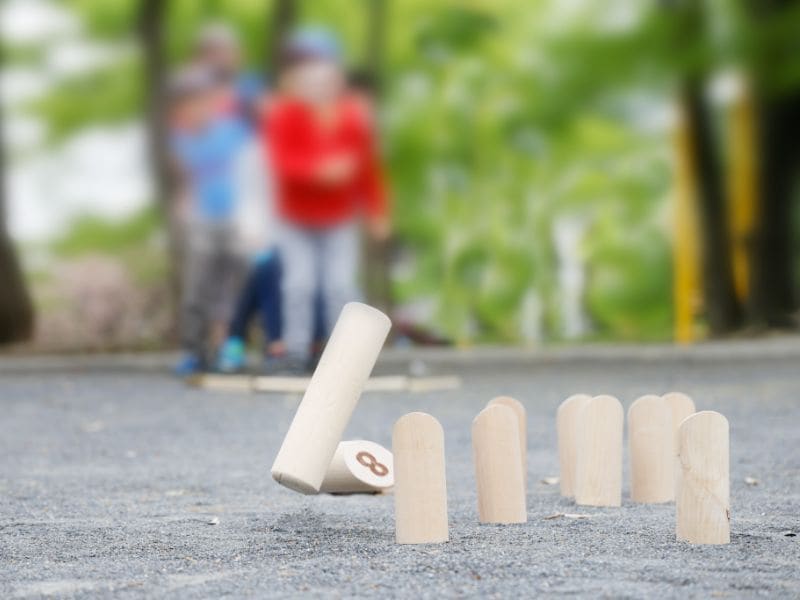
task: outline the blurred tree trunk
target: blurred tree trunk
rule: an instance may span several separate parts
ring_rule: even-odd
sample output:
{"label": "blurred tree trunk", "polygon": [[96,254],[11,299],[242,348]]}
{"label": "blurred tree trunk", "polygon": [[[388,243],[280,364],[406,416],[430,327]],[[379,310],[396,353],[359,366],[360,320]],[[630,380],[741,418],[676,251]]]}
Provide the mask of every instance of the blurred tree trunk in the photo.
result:
{"label": "blurred tree trunk", "polygon": [[797,189],[798,155],[798,123],[800,119],[800,95],[795,94],[791,97],[777,98],[762,97],[759,103],[759,137],[758,150],[760,161],[759,194],[760,201],[757,211],[751,260],[752,283],[748,300],[748,315],[754,326],[761,327],[785,327],[792,324],[791,315],[797,307],[793,253],[794,203]]}
{"label": "blurred tree trunk", "polygon": [[167,3],[160,0],[140,0],[139,11],[138,34],[144,65],[144,83],[148,162],[157,202],[162,212],[167,231],[169,258],[169,284],[172,321],[170,326],[171,334],[177,334],[177,320],[180,289],[182,256],[180,238],[180,226],[175,217],[173,202],[176,191],[175,173],[172,169],[168,146],[168,131],[165,107],[166,77],[166,65],[164,45],[164,31]]}
{"label": "blurred tree trunk", "polygon": [[[0,105],[0,289],[0,344],[22,341],[30,338],[33,332],[34,312],[31,300],[15,250],[7,229],[5,182],[5,162],[2,105]],[[3,58],[0,54],[0,66]]]}
{"label": "blurred tree trunk", "polygon": [[281,47],[286,34],[294,27],[297,20],[297,5],[295,0],[273,0],[273,9],[270,16],[270,35],[268,39],[269,46],[266,50],[265,59],[265,76],[268,80],[276,78],[280,60]]}
{"label": "blurred tree trunk", "polygon": [[[793,325],[791,316],[797,307],[793,251],[795,202],[798,189],[798,169],[800,162],[798,139],[800,132],[800,90],[796,84],[790,89],[777,90],[770,77],[797,67],[798,53],[794,34],[787,37],[774,34],[768,36],[759,35],[752,68],[756,85],[758,124],[758,141],[756,149],[759,160],[759,205],[757,210],[751,261],[752,283],[748,300],[748,316],[756,327],[782,327]],[[788,9],[796,10],[800,2],[796,0],[760,0],[750,2],[753,19],[757,27],[764,22],[782,18]]]}
{"label": "blurred tree trunk", "polygon": [[366,61],[366,70],[372,81],[376,97],[380,96],[383,90],[383,79],[385,67],[385,41],[387,26],[387,0],[366,0],[368,12],[367,19],[365,51]]}
{"label": "blurred tree trunk", "polygon": [[[368,239],[365,243],[364,280],[368,302],[391,315],[393,308],[393,301],[391,275],[393,240],[379,241]],[[385,65],[385,44],[387,17],[387,0],[365,0],[367,4],[366,35],[364,50],[365,54],[365,74],[372,88],[375,102],[379,104],[383,89]]]}
{"label": "blurred tree trunk", "polygon": [[741,308],[735,292],[728,225],[727,205],[719,158],[716,148],[709,107],[704,100],[704,87],[702,78],[689,77],[683,85],[682,99],[691,138],[691,149],[697,176],[697,195],[699,223],[701,235],[702,275],[705,311],[711,333],[716,336],[732,332],[741,326],[742,320]]}
{"label": "blurred tree trunk", "polygon": [[[728,225],[729,220],[720,160],[710,110],[705,98],[706,65],[687,65],[682,77],[680,96],[689,136],[688,150],[692,153],[691,160],[696,172],[696,192],[702,262],[702,282],[705,313],[711,334],[717,336],[735,331],[742,324],[742,310],[735,291]],[[687,46],[702,56],[707,35],[705,4],[694,0],[661,0],[664,7],[673,11],[676,21],[675,42],[685,54]]]}

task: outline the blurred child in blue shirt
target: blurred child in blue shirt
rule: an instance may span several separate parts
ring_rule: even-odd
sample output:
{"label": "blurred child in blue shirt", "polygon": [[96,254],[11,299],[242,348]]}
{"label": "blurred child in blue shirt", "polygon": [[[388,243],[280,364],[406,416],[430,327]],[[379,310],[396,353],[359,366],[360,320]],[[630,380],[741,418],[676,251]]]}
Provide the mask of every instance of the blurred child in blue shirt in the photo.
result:
{"label": "blurred child in blue shirt", "polygon": [[204,369],[215,344],[221,341],[245,268],[239,244],[235,218],[238,200],[235,173],[236,160],[250,134],[243,121],[235,115],[227,115],[219,110],[220,97],[224,90],[214,72],[194,66],[177,73],[171,82],[170,103],[171,146],[174,159],[182,176],[183,187],[177,210],[186,229],[186,241],[181,321],[182,344],[185,354],[175,370],[180,374],[188,374]]}

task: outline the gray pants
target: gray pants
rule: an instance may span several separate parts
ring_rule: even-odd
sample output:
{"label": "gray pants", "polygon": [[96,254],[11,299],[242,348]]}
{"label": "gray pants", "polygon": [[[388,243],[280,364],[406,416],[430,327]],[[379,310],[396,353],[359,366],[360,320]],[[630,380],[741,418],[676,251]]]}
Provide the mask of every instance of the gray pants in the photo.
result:
{"label": "gray pants", "polygon": [[317,292],[321,293],[326,336],[329,334],[344,305],[359,298],[357,279],[360,240],[358,226],[350,222],[336,227],[320,229],[307,228],[285,223],[281,228],[279,244],[283,265],[282,297],[284,320],[284,341],[289,355],[299,359],[308,358],[312,341],[314,325],[314,302]]}
{"label": "gray pants", "polygon": [[214,322],[228,322],[238,293],[246,267],[246,262],[237,246],[236,228],[228,224],[217,224],[196,222],[190,224],[186,236],[185,264],[181,308],[181,336],[183,348],[200,356],[205,356],[210,325]]}

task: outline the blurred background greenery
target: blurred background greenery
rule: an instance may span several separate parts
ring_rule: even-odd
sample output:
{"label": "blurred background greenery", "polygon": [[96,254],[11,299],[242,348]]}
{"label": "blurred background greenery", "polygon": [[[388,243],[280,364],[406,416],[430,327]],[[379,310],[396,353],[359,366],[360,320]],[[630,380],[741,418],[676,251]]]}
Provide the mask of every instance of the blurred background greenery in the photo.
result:
{"label": "blurred background greenery", "polygon": [[[793,1],[423,0],[7,0],[3,4],[3,94],[7,228],[19,252],[37,316],[33,346],[51,349],[162,347],[171,340],[171,254],[157,161],[158,114],[153,101],[164,74],[186,57],[197,29],[210,20],[226,21],[240,33],[249,67],[269,78],[276,39],[294,23],[322,23],[342,36],[351,67],[369,71],[380,80],[381,138],[392,184],[397,240],[383,264],[391,270],[390,294],[396,318],[460,343],[535,343],[565,340],[681,340],[774,326],[793,326],[797,256],[793,205],[798,154],[785,139],[796,134],[800,3]],[[24,321],[23,311],[6,308],[11,320]]]}

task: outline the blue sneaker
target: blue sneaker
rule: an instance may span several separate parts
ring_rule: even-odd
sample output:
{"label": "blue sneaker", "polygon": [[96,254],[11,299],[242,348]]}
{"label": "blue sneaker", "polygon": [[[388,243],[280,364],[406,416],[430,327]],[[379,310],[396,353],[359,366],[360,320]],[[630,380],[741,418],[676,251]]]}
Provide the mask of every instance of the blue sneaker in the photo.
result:
{"label": "blue sneaker", "polygon": [[245,345],[243,339],[236,337],[230,337],[224,343],[220,349],[217,363],[218,370],[224,373],[232,373],[243,369],[245,365],[246,359]]}
{"label": "blue sneaker", "polygon": [[186,352],[181,357],[173,370],[174,374],[181,377],[186,377],[201,372],[203,369],[202,360],[195,353]]}

